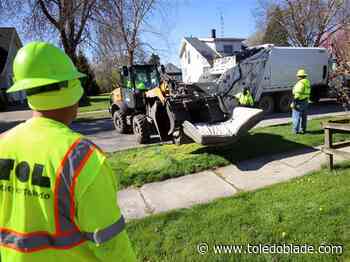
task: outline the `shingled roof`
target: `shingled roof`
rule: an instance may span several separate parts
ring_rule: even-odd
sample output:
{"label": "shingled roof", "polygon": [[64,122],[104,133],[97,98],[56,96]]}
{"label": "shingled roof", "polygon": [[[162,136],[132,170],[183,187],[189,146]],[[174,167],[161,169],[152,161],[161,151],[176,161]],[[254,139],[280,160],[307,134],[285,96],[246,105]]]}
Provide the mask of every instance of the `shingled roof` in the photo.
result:
{"label": "shingled roof", "polygon": [[173,64],[172,63],[168,63],[165,67],[167,73],[181,73],[181,69],[179,68]]}
{"label": "shingled roof", "polygon": [[215,58],[219,57],[219,54],[217,53],[207,45],[195,37],[185,37],[184,39],[194,47],[209,63],[212,63]]}

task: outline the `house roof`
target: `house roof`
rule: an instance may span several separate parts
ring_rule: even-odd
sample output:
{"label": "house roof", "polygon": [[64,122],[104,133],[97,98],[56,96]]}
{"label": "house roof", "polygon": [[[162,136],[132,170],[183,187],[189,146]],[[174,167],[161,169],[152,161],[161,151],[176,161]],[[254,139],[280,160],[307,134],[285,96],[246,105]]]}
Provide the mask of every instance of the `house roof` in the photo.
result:
{"label": "house roof", "polygon": [[[13,27],[0,27],[0,37],[2,38],[2,41],[6,42],[2,44],[8,44],[9,46],[11,39],[12,41],[12,37],[14,34],[14,39],[19,47],[21,47],[23,46],[21,41],[19,37],[15,28]],[[6,47],[7,50],[10,47]],[[5,39],[8,41],[4,41]]]}
{"label": "house roof", "polygon": [[[194,47],[210,64],[214,59],[215,58],[221,56],[207,45],[195,37],[185,37],[184,40]],[[184,44],[183,44],[181,49],[180,56],[181,56],[183,52]]]}
{"label": "house roof", "polygon": [[181,69],[179,68],[173,64],[172,63],[168,63],[165,67],[167,73],[181,73]]}
{"label": "house roof", "polygon": [[241,38],[199,38],[200,41],[211,42],[242,42],[247,39]]}
{"label": "house roof", "polygon": [[205,38],[189,37],[185,37],[182,43],[180,51],[180,57],[182,56],[187,42],[189,44],[194,48],[211,64],[212,64],[214,59],[222,56],[217,52],[208,46],[206,43],[211,42],[242,42],[246,39],[242,38]]}

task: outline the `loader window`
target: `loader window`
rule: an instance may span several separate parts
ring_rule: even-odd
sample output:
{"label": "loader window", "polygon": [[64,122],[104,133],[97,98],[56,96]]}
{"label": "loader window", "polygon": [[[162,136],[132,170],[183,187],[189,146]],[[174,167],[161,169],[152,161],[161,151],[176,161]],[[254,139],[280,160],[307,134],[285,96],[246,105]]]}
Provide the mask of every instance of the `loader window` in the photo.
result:
{"label": "loader window", "polygon": [[156,71],[152,71],[150,75],[151,81],[151,88],[155,88],[155,87],[159,86],[159,79],[158,75]]}
{"label": "loader window", "polygon": [[143,86],[144,84],[144,89],[148,90],[156,87],[159,86],[159,81],[160,83],[159,76],[159,75],[156,69],[157,68],[139,68],[141,69],[137,69],[135,73],[135,85],[137,86],[142,83]]}

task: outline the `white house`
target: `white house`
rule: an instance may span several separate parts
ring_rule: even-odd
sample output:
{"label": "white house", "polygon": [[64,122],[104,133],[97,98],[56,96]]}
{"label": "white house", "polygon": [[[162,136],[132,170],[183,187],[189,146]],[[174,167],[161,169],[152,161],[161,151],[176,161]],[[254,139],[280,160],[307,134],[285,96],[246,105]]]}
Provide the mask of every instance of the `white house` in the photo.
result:
{"label": "white house", "polygon": [[197,82],[204,73],[209,72],[212,68],[216,59],[234,55],[234,53],[240,51],[242,46],[242,42],[246,39],[238,38],[216,38],[216,34],[215,30],[212,30],[212,38],[185,37],[182,41],[180,51],[180,58],[182,73],[183,81],[186,83],[190,83]]}
{"label": "white house", "polygon": [[[22,43],[17,33],[15,28],[9,27],[1,27],[0,30],[0,91],[3,92],[10,87],[13,83],[13,61],[16,55],[18,50],[22,47]],[[23,102],[25,98],[25,93],[22,91],[13,93],[7,94],[7,98],[9,103],[19,102]]]}

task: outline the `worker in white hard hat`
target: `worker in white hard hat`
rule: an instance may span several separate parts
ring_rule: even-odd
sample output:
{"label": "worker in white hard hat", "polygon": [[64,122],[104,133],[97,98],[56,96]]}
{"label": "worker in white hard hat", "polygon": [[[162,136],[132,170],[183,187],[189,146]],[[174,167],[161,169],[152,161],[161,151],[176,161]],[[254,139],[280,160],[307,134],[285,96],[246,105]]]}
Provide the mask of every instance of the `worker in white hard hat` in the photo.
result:
{"label": "worker in white hard hat", "polygon": [[306,132],[307,124],[307,113],[310,96],[311,90],[311,86],[310,82],[307,78],[307,74],[304,69],[299,69],[297,72],[297,76],[298,80],[293,89],[293,99],[292,108],[293,130],[294,134],[303,134]]}

